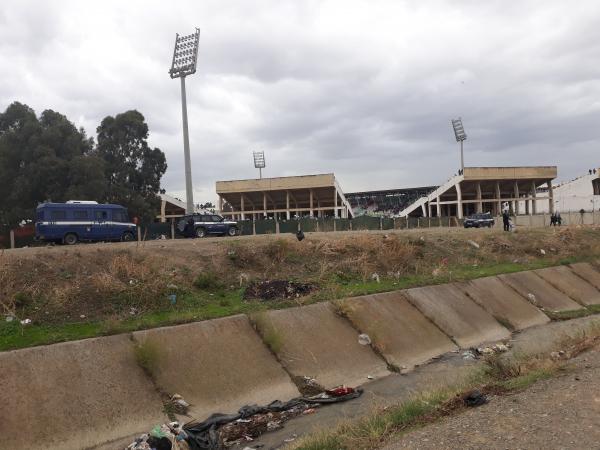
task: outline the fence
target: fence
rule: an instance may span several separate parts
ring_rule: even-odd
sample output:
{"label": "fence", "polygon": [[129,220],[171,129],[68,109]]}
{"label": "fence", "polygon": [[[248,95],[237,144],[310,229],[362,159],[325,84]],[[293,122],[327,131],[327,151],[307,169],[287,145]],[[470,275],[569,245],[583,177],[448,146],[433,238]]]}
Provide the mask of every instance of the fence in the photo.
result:
{"label": "fence", "polygon": [[[394,218],[388,218],[368,216],[360,216],[354,219],[314,218],[306,218],[277,221],[270,219],[253,221],[249,220],[239,221],[238,228],[241,235],[289,233],[295,233],[300,229],[306,232],[331,232],[336,231],[399,230],[421,228],[448,227],[463,227],[463,220],[456,217],[444,217],[416,218],[412,217]],[[34,240],[35,234],[33,224],[11,230],[0,230],[0,248],[15,248],[38,245],[43,245]],[[178,237],[174,226],[170,223],[153,223],[140,226],[140,238],[147,240]],[[570,212],[562,214],[562,225],[600,225],[600,211],[592,212]],[[545,214],[516,216],[513,220],[517,226],[532,227],[542,227],[550,225],[550,214]],[[502,218],[496,218],[496,227],[502,227]]]}

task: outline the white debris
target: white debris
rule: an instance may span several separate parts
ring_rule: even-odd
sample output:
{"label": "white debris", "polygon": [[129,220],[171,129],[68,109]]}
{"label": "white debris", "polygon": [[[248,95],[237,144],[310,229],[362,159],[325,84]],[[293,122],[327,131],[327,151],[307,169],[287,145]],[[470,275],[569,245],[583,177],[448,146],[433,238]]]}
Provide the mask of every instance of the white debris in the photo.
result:
{"label": "white debris", "polygon": [[544,249],[540,249],[540,253],[543,255],[547,254],[546,253]]}
{"label": "white debris", "polygon": [[80,317],[82,319],[86,318],[86,315],[85,314],[81,314]]}
{"label": "white debris", "polygon": [[364,345],[369,345],[371,344],[371,340],[368,334],[361,334],[358,336],[358,340],[359,344]]}
{"label": "white debris", "polygon": [[23,325],[31,324],[32,323],[31,319],[27,318],[27,319],[22,320],[19,322]]}
{"label": "white debris", "polygon": [[479,244],[472,240],[468,240],[467,243],[473,247],[477,249],[481,248],[480,247]]}
{"label": "white debris", "polygon": [[530,301],[534,304],[537,304],[537,301],[536,296],[532,293],[528,293],[527,296]]}
{"label": "white debris", "polygon": [[375,273],[374,272],[371,276],[371,279],[377,282],[378,283],[380,283],[380,279],[379,274]]}
{"label": "white debris", "polygon": [[12,322],[15,318],[15,317],[11,315],[7,315],[9,316],[6,316],[5,321],[8,322]]}

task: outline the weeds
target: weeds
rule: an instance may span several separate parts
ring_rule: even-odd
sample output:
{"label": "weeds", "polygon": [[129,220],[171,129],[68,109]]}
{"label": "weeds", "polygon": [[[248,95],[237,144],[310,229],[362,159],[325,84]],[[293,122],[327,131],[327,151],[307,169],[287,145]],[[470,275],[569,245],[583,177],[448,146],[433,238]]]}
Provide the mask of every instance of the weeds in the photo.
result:
{"label": "weeds", "polygon": [[262,312],[251,315],[250,319],[254,326],[261,336],[264,342],[275,355],[279,354],[283,346],[283,336],[268,317],[266,313]]}
{"label": "weeds", "polygon": [[154,379],[160,362],[160,350],[157,344],[150,340],[144,340],[144,341],[137,343],[134,347],[135,358],[137,363],[150,378]]}
{"label": "weeds", "polygon": [[215,273],[211,271],[207,271],[199,274],[194,281],[194,286],[200,289],[207,290],[215,290],[223,288],[223,283]]}

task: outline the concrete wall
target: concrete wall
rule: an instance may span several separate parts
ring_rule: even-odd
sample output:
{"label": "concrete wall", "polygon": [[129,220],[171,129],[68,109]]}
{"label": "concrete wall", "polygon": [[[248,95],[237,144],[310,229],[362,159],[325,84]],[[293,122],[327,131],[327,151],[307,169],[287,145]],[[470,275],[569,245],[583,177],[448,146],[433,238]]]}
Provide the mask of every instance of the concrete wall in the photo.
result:
{"label": "concrete wall", "polygon": [[[0,450],[14,450],[40,448],[68,450],[94,447],[111,448],[104,444],[147,431],[164,419],[159,391],[182,394],[192,405],[193,416],[201,419],[213,412],[232,412],[246,403],[266,403],[276,399],[286,400],[299,394],[289,375],[316,377],[321,384],[330,387],[338,384],[355,385],[367,382],[367,376],[382,377],[388,374],[386,362],[407,368],[456,348],[452,341],[463,347],[480,345],[485,341],[508,338],[509,334],[496,318],[518,329],[545,322],[545,318],[521,304],[519,313],[513,313],[510,304],[526,301],[553,311],[584,308],[568,296],[581,293],[571,289],[575,275],[594,280],[586,289],[598,290],[599,274],[593,265],[579,267],[576,275],[565,266],[551,274],[552,285],[533,271],[499,276],[491,285],[450,284],[347,299],[334,308],[327,303],[267,312],[256,322],[270,344],[272,353],[244,315],[191,324],[137,332],[133,334],[99,338],[0,353]],[[140,369],[135,360],[134,343],[153,343],[158,350],[158,363],[151,378]],[[501,282],[509,286],[522,298],[508,299],[487,294]],[[359,332],[371,333],[374,346],[358,344]],[[566,272],[569,283],[558,283]]]}
{"label": "concrete wall", "polygon": [[554,179],[557,175],[557,166],[532,166],[530,167],[465,167],[464,172],[464,180],[485,180],[508,179]]}

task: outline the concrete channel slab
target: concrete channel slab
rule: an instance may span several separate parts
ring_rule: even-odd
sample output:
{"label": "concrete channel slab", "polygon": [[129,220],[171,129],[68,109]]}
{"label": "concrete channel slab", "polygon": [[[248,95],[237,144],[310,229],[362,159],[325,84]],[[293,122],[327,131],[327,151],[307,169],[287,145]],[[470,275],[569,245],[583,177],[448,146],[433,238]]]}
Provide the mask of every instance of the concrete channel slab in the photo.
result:
{"label": "concrete channel slab", "polygon": [[591,264],[587,263],[576,263],[569,266],[574,273],[578,276],[582,278],[592,285],[597,289],[600,290],[600,274]]}
{"label": "concrete channel slab", "polygon": [[600,290],[600,272],[593,264],[587,263],[576,263],[568,265],[572,271],[578,276],[582,278],[592,285],[597,289]]}
{"label": "concrete channel slab", "polygon": [[366,382],[368,376],[379,377],[388,375],[387,364],[368,347],[358,343],[358,333],[347,320],[336,314],[329,303],[319,303],[313,305],[265,312],[260,321],[259,326],[264,329],[268,327],[280,341],[278,356],[289,372],[295,376],[309,376],[315,378],[320,385],[329,388],[342,384],[352,386],[360,385]]}
{"label": "concrete channel slab", "polygon": [[533,302],[537,305],[547,310],[554,312],[561,312],[582,309],[582,306],[548,283],[532,271],[526,271],[516,273],[499,275],[498,278],[510,286],[525,298],[529,299],[531,295],[535,296]]}
{"label": "concrete channel slab", "polygon": [[379,350],[388,362],[399,368],[403,367],[410,368],[423,363],[435,357],[457,349],[456,345],[435,325],[428,319],[403,296],[400,291],[364,296],[346,299],[341,302],[344,312],[355,326],[361,331],[369,335],[374,344]]}
{"label": "concrete channel slab", "polygon": [[274,356],[263,343],[244,314],[225,318],[188,324],[141,331],[134,333],[134,339],[138,342],[154,346],[158,355],[158,365],[154,374],[157,385],[168,394],[179,393],[191,406],[190,413],[195,419],[203,420],[213,413],[233,413],[246,404],[266,404],[278,399],[284,401],[299,396],[299,391]]}
{"label": "concrete channel slab", "polygon": [[77,450],[139,433],[152,424],[164,422],[167,418],[162,413],[162,402],[151,381],[137,365],[130,336],[120,335],[71,342],[0,353],[0,450],[38,449]]}
{"label": "concrete channel slab", "polygon": [[467,297],[457,285],[451,284],[409,289],[404,291],[413,304],[461,347],[465,348],[478,345],[485,342],[496,341],[510,337],[510,332],[496,321],[489,313]]}
{"label": "concrete channel slab", "polygon": [[571,298],[584,306],[600,304],[600,292],[589,283],[576,275],[568,266],[558,266],[533,271],[550,284],[567,295]]}
{"label": "concrete channel slab", "polygon": [[513,289],[504,283],[498,277],[493,276],[472,280],[460,285],[467,295],[499,321],[508,323],[510,328],[514,330],[521,330],[529,327],[547,323],[551,320],[537,308]]}

